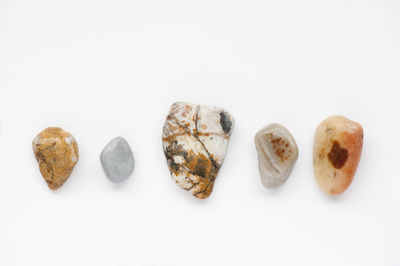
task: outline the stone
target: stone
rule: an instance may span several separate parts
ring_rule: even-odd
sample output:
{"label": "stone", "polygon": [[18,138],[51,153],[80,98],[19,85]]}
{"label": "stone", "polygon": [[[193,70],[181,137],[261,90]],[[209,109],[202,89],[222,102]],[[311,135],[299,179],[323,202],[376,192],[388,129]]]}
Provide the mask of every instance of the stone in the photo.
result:
{"label": "stone", "polygon": [[123,181],[129,178],[133,172],[135,165],[134,157],[132,151],[128,142],[124,138],[120,137],[116,137],[107,144],[102,151],[100,156],[100,160],[106,175],[111,182],[118,183]]}
{"label": "stone", "polygon": [[261,129],[255,136],[255,143],[258,156],[258,163],[262,184],[267,188],[275,188],[282,185],[288,178],[298,158],[298,148],[294,138],[286,128],[279,124],[273,123]]}
{"label": "stone", "polygon": [[212,106],[205,106],[181,102],[177,102],[172,105],[165,123],[162,136],[163,148],[172,178],[178,186],[188,191],[194,196],[200,199],[204,199],[210,196],[218,173],[222,165],[226,155],[229,141],[234,125],[234,119],[228,112],[218,107]]}
{"label": "stone", "polygon": [[361,125],[342,116],[332,116],[321,123],[316,130],[314,138],[313,159],[315,177],[318,184],[322,191],[330,195],[339,194],[345,191],[351,183],[356,172],[360,159],[363,143],[363,129]]}
{"label": "stone", "polygon": [[34,154],[39,165],[40,171],[47,184],[50,189],[55,190],[62,186],[70,176],[79,159],[78,148],[75,138],[69,133],[57,127],[49,127],[41,132],[33,139],[32,146]]}

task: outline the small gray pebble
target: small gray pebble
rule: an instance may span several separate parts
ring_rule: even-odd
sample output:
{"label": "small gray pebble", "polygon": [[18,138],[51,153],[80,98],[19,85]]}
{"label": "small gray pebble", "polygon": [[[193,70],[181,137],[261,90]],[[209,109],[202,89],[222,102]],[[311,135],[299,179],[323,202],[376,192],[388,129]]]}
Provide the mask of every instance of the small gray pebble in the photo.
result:
{"label": "small gray pebble", "polygon": [[133,171],[135,166],[135,163],[132,151],[128,142],[124,138],[120,137],[116,137],[108,143],[102,151],[100,157],[101,163],[106,175],[111,182],[117,183],[121,182],[129,178]]}

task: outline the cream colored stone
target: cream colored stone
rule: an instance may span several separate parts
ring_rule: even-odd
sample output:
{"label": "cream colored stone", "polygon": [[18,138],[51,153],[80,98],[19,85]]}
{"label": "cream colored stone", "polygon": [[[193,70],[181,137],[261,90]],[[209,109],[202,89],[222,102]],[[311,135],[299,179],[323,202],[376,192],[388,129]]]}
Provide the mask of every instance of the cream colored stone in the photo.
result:
{"label": "cream colored stone", "polygon": [[267,188],[275,188],[283,184],[287,180],[298,157],[298,147],[293,137],[287,129],[281,125],[274,123],[263,128],[255,135],[255,143],[258,154],[258,162],[260,175],[263,185]]}
{"label": "cream colored stone", "polygon": [[356,172],[359,162],[362,150],[363,142],[363,129],[361,125],[342,116],[332,116],[321,123],[317,129],[314,138],[314,143],[313,158],[315,178],[321,190],[328,194],[339,194],[346,190],[351,183]]}
{"label": "cream colored stone", "polygon": [[234,126],[234,119],[228,112],[220,108],[212,106],[205,106],[181,102],[172,104],[164,126],[162,137],[164,151],[172,177],[175,181],[177,185],[186,190],[196,197],[202,199],[209,197],[213,189],[215,179],[224,160],[227,150],[230,136]]}

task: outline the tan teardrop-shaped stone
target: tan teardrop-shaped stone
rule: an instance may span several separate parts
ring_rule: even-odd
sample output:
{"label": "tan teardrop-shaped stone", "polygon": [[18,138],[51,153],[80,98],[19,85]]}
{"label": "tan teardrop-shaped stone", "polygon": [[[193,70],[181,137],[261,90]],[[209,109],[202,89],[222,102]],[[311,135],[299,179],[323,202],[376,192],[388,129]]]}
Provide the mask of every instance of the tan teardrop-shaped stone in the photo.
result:
{"label": "tan teardrop-shaped stone", "polygon": [[362,151],[363,141],[363,129],[361,125],[342,116],[332,116],[322,122],[318,127],[315,133],[313,154],[314,172],[316,180],[321,190],[328,194],[339,194],[345,191],[352,181],[357,169]]}
{"label": "tan teardrop-shaped stone", "polygon": [[75,166],[79,159],[78,148],[75,138],[69,133],[57,127],[49,127],[38,134],[34,139],[32,143],[33,152],[39,165],[40,171],[50,189],[55,190],[64,184],[71,174]]}

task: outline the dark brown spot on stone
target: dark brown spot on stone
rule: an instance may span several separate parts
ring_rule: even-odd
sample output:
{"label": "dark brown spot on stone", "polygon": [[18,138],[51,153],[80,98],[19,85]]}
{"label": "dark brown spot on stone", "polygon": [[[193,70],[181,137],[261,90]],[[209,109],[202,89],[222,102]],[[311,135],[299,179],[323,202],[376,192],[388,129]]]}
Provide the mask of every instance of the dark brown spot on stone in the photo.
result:
{"label": "dark brown spot on stone", "polygon": [[340,169],[343,167],[347,160],[348,156],[348,152],[346,149],[342,149],[337,141],[334,141],[331,150],[328,155],[328,158],[331,163],[336,169]]}

